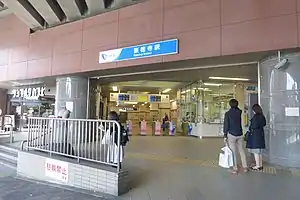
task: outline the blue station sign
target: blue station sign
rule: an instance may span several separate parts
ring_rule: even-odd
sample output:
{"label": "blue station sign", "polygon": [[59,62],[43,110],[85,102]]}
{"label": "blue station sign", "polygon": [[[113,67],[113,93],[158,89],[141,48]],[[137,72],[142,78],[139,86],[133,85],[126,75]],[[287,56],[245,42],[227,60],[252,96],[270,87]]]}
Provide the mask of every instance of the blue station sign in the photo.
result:
{"label": "blue station sign", "polygon": [[134,46],[116,49],[111,50],[103,51],[99,53],[99,62],[100,64],[105,63],[115,62],[127,60],[137,59],[142,58],[159,56],[177,54],[178,52],[178,39],[171,39],[173,40],[168,40],[156,42]]}

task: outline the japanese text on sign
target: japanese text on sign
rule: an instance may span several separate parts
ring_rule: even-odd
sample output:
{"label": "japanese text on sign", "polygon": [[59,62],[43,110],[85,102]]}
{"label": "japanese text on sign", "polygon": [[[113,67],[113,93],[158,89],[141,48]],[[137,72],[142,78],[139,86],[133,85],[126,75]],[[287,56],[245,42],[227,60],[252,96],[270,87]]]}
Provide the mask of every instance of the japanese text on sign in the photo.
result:
{"label": "japanese text on sign", "polygon": [[68,181],[68,163],[59,161],[58,160],[50,159],[46,159],[45,166],[45,174],[46,176],[54,179],[59,181],[66,182]]}

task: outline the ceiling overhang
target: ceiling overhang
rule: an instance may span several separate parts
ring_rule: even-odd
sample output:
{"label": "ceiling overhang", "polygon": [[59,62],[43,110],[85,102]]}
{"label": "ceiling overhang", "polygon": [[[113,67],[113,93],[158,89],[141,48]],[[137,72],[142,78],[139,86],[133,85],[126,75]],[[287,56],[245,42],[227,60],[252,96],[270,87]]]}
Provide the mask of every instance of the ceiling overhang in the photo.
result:
{"label": "ceiling overhang", "polygon": [[0,16],[8,13],[13,13],[27,24],[30,29],[35,30],[39,30],[63,24],[69,22],[79,20],[84,18],[94,16],[106,12],[117,9],[144,1],[145,0],[0,0]]}

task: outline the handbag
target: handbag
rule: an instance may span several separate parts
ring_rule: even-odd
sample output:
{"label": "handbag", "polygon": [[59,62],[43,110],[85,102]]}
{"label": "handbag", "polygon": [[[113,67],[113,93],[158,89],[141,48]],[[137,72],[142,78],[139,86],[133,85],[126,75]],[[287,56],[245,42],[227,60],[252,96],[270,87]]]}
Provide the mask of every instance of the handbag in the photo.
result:
{"label": "handbag", "polygon": [[233,166],[234,164],[233,154],[229,147],[226,145],[225,147],[221,148],[221,151],[219,155],[219,166],[220,166],[224,168],[229,168]]}

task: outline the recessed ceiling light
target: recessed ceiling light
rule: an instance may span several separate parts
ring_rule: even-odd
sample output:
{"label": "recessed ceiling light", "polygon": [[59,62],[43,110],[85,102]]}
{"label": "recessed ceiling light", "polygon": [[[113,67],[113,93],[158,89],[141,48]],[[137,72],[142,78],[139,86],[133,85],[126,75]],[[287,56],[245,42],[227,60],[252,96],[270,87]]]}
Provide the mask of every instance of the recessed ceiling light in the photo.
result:
{"label": "recessed ceiling light", "polygon": [[113,86],[112,88],[114,92],[117,92],[118,91],[118,87],[117,86]]}
{"label": "recessed ceiling light", "polygon": [[225,77],[209,77],[209,79],[216,80],[226,80],[241,81],[249,81],[250,79],[243,78],[239,78]]}

